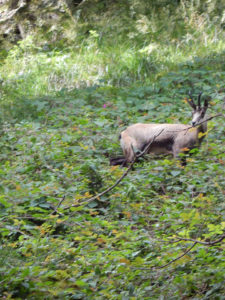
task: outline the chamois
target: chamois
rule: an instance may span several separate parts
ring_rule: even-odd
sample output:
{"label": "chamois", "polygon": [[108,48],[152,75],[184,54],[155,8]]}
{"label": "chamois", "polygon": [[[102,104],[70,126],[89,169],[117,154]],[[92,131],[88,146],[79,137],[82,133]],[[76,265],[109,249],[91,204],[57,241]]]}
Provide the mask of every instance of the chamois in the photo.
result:
{"label": "chamois", "polygon": [[[181,124],[168,124],[166,123],[162,124],[152,123],[148,124],[138,123],[130,126],[120,133],[120,143],[123,151],[124,157],[113,158],[109,161],[111,165],[116,165],[120,164],[124,166],[128,163],[132,162],[135,157],[136,153],[143,151],[150,142],[153,141],[149,149],[148,153],[161,154],[173,154],[174,159],[178,157],[180,153],[185,153],[194,148],[200,146],[207,130],[206,113],[208,106],[208,101],[206,98],[202,107],[201,104],[201,92],[198,96],[197,106],[194,102],[190,92],[187,101],[193,110],[191,123],[193,127],[191,129],[189,125]],[[182,164],[186,164],[185,160]]]}

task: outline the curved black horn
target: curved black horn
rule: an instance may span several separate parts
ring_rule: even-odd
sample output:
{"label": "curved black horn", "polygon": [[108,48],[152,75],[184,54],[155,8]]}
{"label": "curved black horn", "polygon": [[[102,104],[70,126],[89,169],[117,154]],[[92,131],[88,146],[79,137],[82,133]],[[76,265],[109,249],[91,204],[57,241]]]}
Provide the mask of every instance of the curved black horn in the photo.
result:
{"label": "curved black horn", "polygon": [[190,90],[188,93],[189,97],[188,102],[191,107],[195,110],[196,110],[196,106],[193,100],[193,98]]}
{"label": "curved black horn", "polygon": [[201,105],[201,98],[202,92],[200,92],[198,96],[198,106],[200,109]]}

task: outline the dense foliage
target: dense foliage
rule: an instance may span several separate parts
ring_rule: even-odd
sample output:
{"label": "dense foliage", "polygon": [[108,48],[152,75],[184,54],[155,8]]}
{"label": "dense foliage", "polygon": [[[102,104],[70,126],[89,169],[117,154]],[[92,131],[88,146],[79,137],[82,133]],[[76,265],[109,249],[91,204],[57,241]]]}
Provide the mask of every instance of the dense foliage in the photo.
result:
{"label": "dense foliage", "polygon": [[[109,166],[109,157],[121,155],[118,138],[119,134],[127,125],[138,122],[189,123],[191,116],[190,109],[185,100],[189,90],[211,97],[208,115],[221,114],[225,97],[225,61],[224,16],[220,1],[176,1],[159,1],[155,4],[133,0],[123,4],[112,1],[106,8],[105,1],[95,1],[98,5],[82,8],[75,16],[75,25],[71,30],[75,45],[69,40],[54,45],[38,35],[29,36],[11,49],[0,64],[0,119],[1,123],[0,152],[0,297],[4,299],[218,299],[224,299],[225,290],[224,283],[225,278],[224,241],[221,237],[225,232],[224,202],[225,126],[223,117],[216,117],[208,122],[208,132],[201,149],[194,149],[185,168],[170,157],[144,157],[112,191],[88,203],[84,201],[113,185],[124,172],[122,168]],[[67,32],[62,23],[61,30]]]}

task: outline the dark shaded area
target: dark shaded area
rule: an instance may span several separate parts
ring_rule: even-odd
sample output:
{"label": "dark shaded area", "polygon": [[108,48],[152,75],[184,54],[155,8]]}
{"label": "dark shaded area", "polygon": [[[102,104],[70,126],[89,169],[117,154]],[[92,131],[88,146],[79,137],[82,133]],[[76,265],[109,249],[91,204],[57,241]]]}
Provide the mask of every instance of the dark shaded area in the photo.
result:
{"label": "dark shaded area", "polygon": [[121,165],[125,166],[126,165],[126,161],[125,157],[121,156],[121,157],[110,158],[110,166]]}
{"label": "dark shaded area", "polygon": [[[171,138],[166,138],[162,140],[159,140],[161,139],[156,140],[151,144],[151,148],[162,148],[167,150],[170,151],[172,150],[172,147],[174,143],[174,140]],[[141,151],[142,151],[148,146],[149,142],[147,143],[142,145]]]}

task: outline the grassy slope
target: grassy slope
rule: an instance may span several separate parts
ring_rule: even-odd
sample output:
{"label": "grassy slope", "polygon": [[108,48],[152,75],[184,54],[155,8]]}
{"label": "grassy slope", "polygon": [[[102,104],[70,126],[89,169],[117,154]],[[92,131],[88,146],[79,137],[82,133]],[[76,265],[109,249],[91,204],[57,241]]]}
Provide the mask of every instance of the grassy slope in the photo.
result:
{"label": "grassy slope", "polygon": [[[129,12],[126,7],[113,5],[99,17],[94,14],[83,24],[80,19],[76,28],[81,36],[76,37],[73,47],[57,50],[47,50],[35,45],[30,37],[12,50],[1,66],[1,107],[2,133],[0,141],[1,176],[1,222],[0,233],[2,238],[0,264],[0,296],[34,299],[44,298],[49,299],[156,299],[183,299],[187,298],[204,299],[222,299],[224,292],[224,244],[212,247],[197,245],[190,254],[162,269],[151,269],[152,266],[161,266],[180,255],[192,244],[188,242],[171,243],[167,240],[175,236],[214,240],[224,231],[224,120],[218,117],[209,122],[209,134],[200,151],[190,158],[185,170],[175,161],[165,158],[140,163],[113,192],[88,205],[64,211],[63,208],[102,190],[115,182],[124,170],[108,167],[108,157],[120,153],[117,137],[120,131],[129,124],[137,122],[190,122],[190,113],[184,99],[188,90],[193,88],[196,93],[201,90],[212,97],[210,113],[220,112],[225,95],[224,89],[225,71],[225,52],[224,33],[221,26],[221,19],[215,17],[215,8],[187,7],[180,6],[171,10],[161,7],[153,9],[140,0],[138,5],[133,1]],[[52,210],[63,199],[58,215],[52,215]],[[88,27],[89,36],[83,36]]]}

